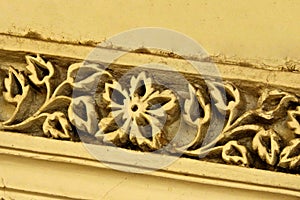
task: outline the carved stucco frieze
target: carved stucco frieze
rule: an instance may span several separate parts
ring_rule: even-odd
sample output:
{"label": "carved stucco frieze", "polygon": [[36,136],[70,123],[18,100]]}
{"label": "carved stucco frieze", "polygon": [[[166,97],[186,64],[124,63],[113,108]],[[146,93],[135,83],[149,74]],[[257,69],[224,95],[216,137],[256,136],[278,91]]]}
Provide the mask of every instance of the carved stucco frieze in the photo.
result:
{"label": "carved stucco frieze", "polygon": [[[149,73],[142,71],[130,75],[127,82],[121,83],[112,69],[104,70],[100,64],[89,63],[81,70],[82,63],[71,64],[65,72],[39,56],[26,56],[27,67],[21,69],[16,67],[2,67],[0,73],[1,80],[0,87],[0,103],[1,107],[0,116],[0,130],[23,133],[51,138],[78,141],[83,139],[92,143],[113,145],[138,151],[155,151],[166,145],[171,144],[166,150],[170,155],[180,153],[187,157],[214,162],[225,163],[271,170],[300,173],[300,108],[299,97],[294,94],[277,89],[264,88],[246,93],[244,88],[236,86],[234,81],[222,84],[211,81],[205,86],[196,80],[188,84],[186,94],[179,98],[177,93],[155,81]],[[219,130],[213,127],[220,127],[217,119],[219,114],[225,116],[224,123]],[[220,87],[223,87],[226,94],[226,101],[221,96]],[[214,135],[212,130],[218,130],[218,134]],[[77,72],[84,69],[83,73]],[[79,139],[79,131],[82,135]]]}

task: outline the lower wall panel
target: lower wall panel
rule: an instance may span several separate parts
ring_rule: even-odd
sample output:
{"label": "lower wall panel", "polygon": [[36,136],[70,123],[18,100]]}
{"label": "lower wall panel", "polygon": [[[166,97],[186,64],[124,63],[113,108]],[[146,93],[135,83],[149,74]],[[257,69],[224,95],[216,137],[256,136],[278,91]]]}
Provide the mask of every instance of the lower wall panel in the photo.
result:
{"label": "lower wall panel", "polygon": [[86,166],[34,159],[0,154],[1,196],[5,199],[188,199],[238,199],[242,200],[265,199],[299,199],[295,197],[265,192],[261,192],[227,187],[225,184],[223,187],[177,180],[167,178],[148,175],[124,173],[112,170]]}

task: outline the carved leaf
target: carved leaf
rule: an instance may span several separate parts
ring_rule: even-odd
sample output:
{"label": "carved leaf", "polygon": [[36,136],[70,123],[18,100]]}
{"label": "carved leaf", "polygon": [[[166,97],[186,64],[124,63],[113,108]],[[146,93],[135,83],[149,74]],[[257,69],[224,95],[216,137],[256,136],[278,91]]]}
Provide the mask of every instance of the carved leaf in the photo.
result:
{"label": "carved leaf", "polygon": [[71,133],[72,129],[65,115],[61,112],[55,112],[53,113],[48,115],[44,123],[43,124],[43,131],[45,135],[49,137],[67,139],[65,138],[69,138],[73,135]]}
{"label": "carved leaf", "polygon": [[283,149],[280,155],[280,160],[278,166],[285,168],[288,168],[294,170],[298,170],[300,166],[300,138],[298,138],[290,141],[290,144]]}
{"label": "carved leaf", "polygon": [[8,118],[6,120],[3,124],[8,125],[13,123],[16,121],[21,121],[25,119],[30,114],[29,109],[30,111],[30,106],[27,106],[31,103],[32,99],[32,96],[30,92],[30,87],[26,83],[25,77],[14,69],[13,68],[9,68],[8,75],[8,77],[4,79],[4,87],[6,91],[3,92],[3,100],[11,104],[13,112],[9,114]]}
{"label": "carved leaf", "polygon": [[69,106],[72,100],[72,98],[71,97],[63,96],[57,96],[52,98],[45,104],[41,107],[40,107],[38,111],[34,116],[35,116],[41,113],[50,113],[57,110],[64,110],[68,109]]}
{"label": "carved leaf", "polygon": [[52,98],[55,98],[59,96],[71,96],[72,93],[74,88],[74,80],[78,71],[78,70],[82,64],[83,63],[75,63],[71,65],[70,65],[68,69],[67,76],[66,80],[65,80],[60,84],[57,87],[53,93]]}
{"label": "carved leaf", "polygon": [[229,131],[223,133],[220,137],[219,142],[223,142],[222,143],[226,142],[230,140],[236,140],[241,139],[247,137],[254,137],[259,131],[264,130],[260,125],[250,124],[245,124],[247,125],[238,126],[235,128]]}
{"label": "carved leaf", "polygon": [[276,164],[280,151],[280,147],[279,143],[280,139],[279,135],[273,130],[271,129],[266,131],[264,130],[259,131],[253,139],[253,141],[252,145],[253,149],[257,151],[259,156],[263,160],[267,163],[273,166]]}
{"label": "carved leaf", "polygon": [[46,83],[47,84],[49,84],[49,80],[54,74],[54,69],[51,63],[49,62],[45,62],[38,54],[36,58],[31,56],[26,56],[27,65],[26,68],[29,72],[30,73],[29,78],[36,86],[40,86]]}
{"label": "carved leaf", "polygon": [[[193,86],[189,84],[188,86],[189,90],[189,99],[186,99],[184,105],[184,112],[183,117],[187,123],[191,125],[196,126],[198,125],[198,122],[200,118],[200,114],[199,105],[200,102],[198,102],[196,97],[195,94],[196,93],[194,88]],[[200,98],[201,101],[204,102],[203,98]]]}
{"label": "carved leaf", "polygon": [[210,105],[209,103],[205,103],[205,100],[199,89],[197,92],[196,92],[193,86],[189,84],[189,99],[186,100],[184,106],[184,112],[183,117],[186,123],[190,125],[190,126],[197,127],[197,132],[193,140],[187,145],[181,148],[185,149],[198,145],[201,141],[205,134],[206,130],[202,129],[204,128],[202,127],[210,121],[211,114]]}
{"label": "carved leaf", "polygon": [[290,102],[298,102],[298,100],[296,96],[286,92],[282,92],[278,90],[274,90],[270,91],[267,91],[263,93],[258,101],[258,107],[257,111],[259,115],[260,116],[264,118],[269,120],[275,118],[279,118],[286,115],[285,111],[287,107]]}
{"label": "carved leaf", "polygon": [[106,76],[111,77],[111,74],[104,69],[104,67],[98,64],[77,63],[72,65],[71,65],[68,70],[67,79],[71,83],[75,90],[78,90],[90,93],[91,92],[95,92],[99,83],[103,78],[102,76]]}
{"label": "carved leaf", "polygon": [[26,97],[28,93],[29,87],[28,85],[25,85],[25,80],[24,76],[16,71],[15,69],[11,68],[10,68],[8,73],[8,78],[5,78],[4,82],[4,86],[6,90],[6,92],[3,92],[3,96],[7,102],[13,103],[16,104],[20,104],[22,100]]}
{"label": "carved leaf", "polygon": [[[105,76],[111,77],[110,73],[106,71],[103,67],[98,64],[76,63],[71,65],[68,69],[67,77],[66,81],[59,86],[55,92],[55,96],[61,94],[67,86],[67,85],[71,85],[73,88],[73,98],[68,110],[68,114],[71,122],[75,127],[82,131],[93,135],[97,133],[98,129],[98,116],[95,107],[96,104],[91,94],[94,94],[100,81],[102,81],[102,75],[107,75]],[[80,94],[84,96],[75,97]]]}
{"label": "carved leaf", "polygon": [[231,141],[224,145],[222,152],[222,158],[225,162],[233,164],[247,166],[250,164],[247,156],[248,152],[247,148],[244,146],[237,143],[239,142],[235,141]]}
{"label": "carved leaf", "polygon": [[[227,83],[223,84],[217,83],[212,83],[214,84],[209,84],[209,89],[211,89],[210,93],[211,91],[212,96],[216,102],[216,104],[215,104],[218,109],[224,112],[232,110],[237,105],[240,103],[240,96],[239,92],[236,88],[236,87],[231,84]],[[225,98],[223,97],[226,97],[226,101],[229,103],[224,102]],[[224,94],[221,93],[224,92]]]}
{"label": "carved leaf", "polygon": [[300,118],[300,106],[297,106],[296,110],[289,110],[288,113],[288,120],[287,124],[290,129],[294,131],[294,134],[299,135],[300,135],[300,126],[299,122]]}
{"label": "carved leaf", "polygon": [[67,72],[67,80],[70,80],[70,82],[74,82],[75,79],[79,69],[83,64],[82,62],[78,63],[75,63],[70,65]]}
{"label": "carved leaf", "polygon": [[225,127],[224,126],[224,131],[227,131],[235,118],[236,118],[238,109],[235,109],[239,106],[240,102],[240,94],[238,89],[233,85],[229,83],[222,84],[220,83],[210,83],[209,82],[208,87],[210,89],[210,93],[212,97],[216,103],[215,104],[216,108],[222,113],[224,114],[228,114],[228,120]]}
{"label": "carved leaf", "polygon": [[189,84],[189,99],[186,99],[184,105],[184,112],[183,116],[184,118],[187,123],[194,126],[198,126],[199,122],[203,124],[209,121],[210,115],[210,104],[206,103],[205,104],[205,100],[203,96],[199,90],[196,92],[193,86]]}
{"label": "carved leaf", "polygon": [[98,117],[96,113],[95,104],[94,99],[88,96],[78,96],[80,97],[73,98],[68,110],[68,115],[71,122],[76,128],[84,132],[94,135],[98,129]]}

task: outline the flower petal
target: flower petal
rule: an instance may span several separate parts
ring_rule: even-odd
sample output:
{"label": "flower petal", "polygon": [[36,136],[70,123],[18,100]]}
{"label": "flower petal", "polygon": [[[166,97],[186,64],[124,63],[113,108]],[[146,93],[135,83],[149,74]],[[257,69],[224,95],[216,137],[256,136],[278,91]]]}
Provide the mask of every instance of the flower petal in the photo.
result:
{"label": "flower petal", "polygon": [[124,101],[129,98],[127,91],[122,89],[122,87],[117,81],[113,81],[113,83],[106,83],[105,86],[105,91],[103,94],[103,99],[110,103],[109,104],[108,106],[114,108],[120,108],[124,107]]}
{"label": "flower petal", "polygon": [[169,90],[165,90],[161,92],[157,91],[153,93],[147,98],[148,108],[150,111],[151,109],[153,113],[158,109],[162,109],[166,111],[167,113],[171,113],[177,106],[176,101],[176,96]]}
{"label": "flower petal", "polygon": [[121,129],[125,132],[128,133],[129,130],[132,122],[132,120],[130,117],[126,119],[124,123],[120,126],[119,125],[120,129]]}
{"label": "flower petal", "polygon": [[152,82],[151,78],[147,78],[146,73],[144,72],[142,72],[136,77],[133,76],[130,81],[130,85],[129,94],[132,99],[134,96],[138,96],[141,97],[141,101],[143,101],[148,98],[148,97],[154,90],[152,87]]}
{"label": "flower petal", "polygon": [[[131,127],[129,135],[130,140],[133,144],[137,145],[141,148],[147,150],[156,150],[162,147],[162,146],[165,142],[162,132],[163,131],[160,131],[151,137],[147,138],[147,136],[143,134],[141,129],[143,129],[143,127],[138,125],[136,121],[135,120],[131,123]],[[155,131],[157,131],[156,129]]]}
{"label": "flower petal", "polygon": [[145,113],[141,114],[146,118],[149,123],[149,125],[151,128],[151,137],[153,137],[157,134],[161,132],[163,131],[161,130],[163,130],[166,119],[160,119],[160,120],[157,118],[153,116],[149,115]]}

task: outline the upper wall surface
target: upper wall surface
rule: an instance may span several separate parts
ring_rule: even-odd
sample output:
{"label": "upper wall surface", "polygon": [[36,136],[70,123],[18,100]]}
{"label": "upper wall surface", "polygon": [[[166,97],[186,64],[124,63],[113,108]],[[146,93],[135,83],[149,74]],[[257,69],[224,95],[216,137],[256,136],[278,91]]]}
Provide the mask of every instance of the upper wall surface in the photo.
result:
{"label": "upper wall surface", "polygon": [[14,0],[10,1],[0,1],[1,14],[0,21],[0,32],[23,36],[32,31],[38,33],[44,38],[50,38],[55,40],[74,41],[78,42],[91,41],[99,42],[128,29],[153,26],[166,28],[181,32],[196,40],[211,54],[223,54],[227,56],[235,56],[239,58],[295,59],[299,61],[300,38],[299,15],[300,5],[298,0],[290,1],[267,0],[262,2],[258,0],[248,1],[236,1],[232,0],[224,1],[201,1],[195,0],[183,1],[177,0],[171,1],[149,0],[140,1],[128,0],[100,0],[89,1],[79,0],[75,1],[59,0],[47,1],[31,0],[25,1]]}

